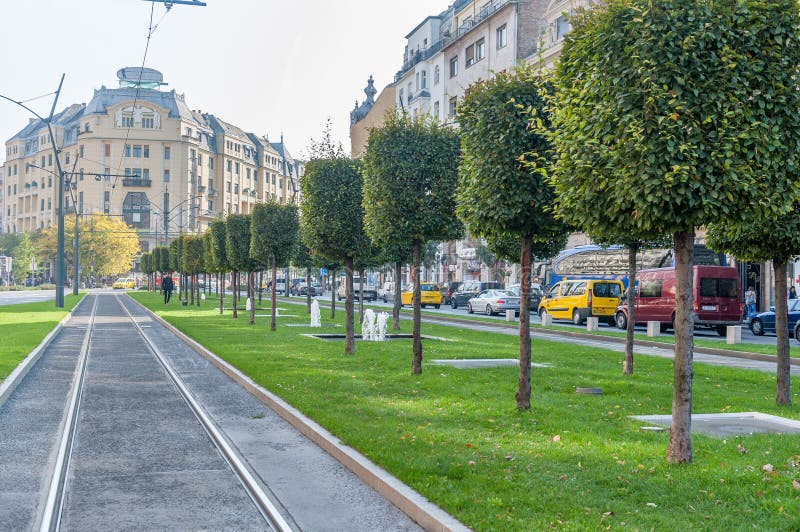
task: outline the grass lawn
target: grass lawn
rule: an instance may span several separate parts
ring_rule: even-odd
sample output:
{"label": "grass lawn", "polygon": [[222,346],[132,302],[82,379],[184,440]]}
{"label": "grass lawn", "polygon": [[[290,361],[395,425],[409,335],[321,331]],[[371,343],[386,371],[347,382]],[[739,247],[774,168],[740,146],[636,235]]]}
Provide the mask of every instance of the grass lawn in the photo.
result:
{"label": "grass lawn", "polygon": [[[694,465],[668,465],[664,459],[668,433],[641,431],[641,423],[628,419],[629,415],[670,413],[672,370],[671,360],[637,356],[634,376],[622,377],[620,353],[534,339],[533,361],[553,364],[550,368],[532,369],[532,411],[518,412],[514,403],[519,369],[513,367],[467,370],[431,365],[431,359],[480,358],[518,358],[518,340],[512,336],[423,324],[423,333],[448,338],[453,341],[424,340],[423,375],[411,375],[411,340],[357,343],[355,356],[344,356],[343,343],[303,337],[301,333],[345,331],[341,328],[284,327],[288,323],[309,323],[304,307],[281,303],[293,317],[280,318],[277,332],[269,332],[269,318],[257,318],[257,324],[249,327],[245,311],[234,321],[229,311],[220,317],[213,297],[200,307],[163,306],[158,295],[139,292],[129,294],[281,397],[475,530],[583,530],[627,528],[633,530],[787,530],[800,528],[800,447],[797,436],[757,435],[723,439],[694,435]],[[775,377],[768,374],[695,364],[694,411],[700,413],[757,411],[800,419],[798,407],[775,407]],[[603,396],[575,395],[575,386],[600,386]],[[322,323],[330,323],[329,312],[322,310]],[[341,323],[345,312],[336,310],[337,321]],[[410,323],[402,322],[403,332],[410,332]]]}
{"label": "grass lawn", "polygon": [[77,303],[84,295],[65,294],[64,309],[57,309],[53,301],[0,306],[0,363],[0,380],[4,380],[15,368],[42,340]]}

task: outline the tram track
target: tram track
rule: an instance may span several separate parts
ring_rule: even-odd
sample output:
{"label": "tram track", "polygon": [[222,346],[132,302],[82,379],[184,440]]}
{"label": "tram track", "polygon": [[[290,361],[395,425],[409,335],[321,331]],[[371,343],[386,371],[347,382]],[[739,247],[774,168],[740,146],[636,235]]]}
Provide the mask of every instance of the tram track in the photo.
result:
{"label": "tram track", "polygon": [[[189,389],[154,342],[147,335],[125,304],[116,295],[112,297],[149,352],[160,365],[173,387],[199,424],[263,519],[263,528],[282,532],[296,529],[285,518],[232,444],[194,397]],[[79,429],[80,417],[89,364],[92,357],[99,299],[96,295],[81,348],[73,386],[68,401],[64,424],[57,446],[58,450],[43,507],[36,527],[41,531],[61,531],[65,512],[64,504],[69,496],[69,480],[73,454],[76,443],[76,433]],[[176,523],[174,528],[181,528],[182,524]]]}

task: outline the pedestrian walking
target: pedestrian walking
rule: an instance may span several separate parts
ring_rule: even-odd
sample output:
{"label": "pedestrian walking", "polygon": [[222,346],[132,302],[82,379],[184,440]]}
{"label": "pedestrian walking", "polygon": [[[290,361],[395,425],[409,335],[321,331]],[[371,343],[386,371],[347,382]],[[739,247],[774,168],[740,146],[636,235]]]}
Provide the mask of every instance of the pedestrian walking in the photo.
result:
{"label": "pedestrian walking", "polygon": [[788,293],[788,299],[797,299],[797,292],[795,286],[791,286]]}
{"label": "pedestrian walking", "polygon": [[756,313],[756,294],[753,286],[749,286],[745,294],[745,302],[747,310],[747,315],[748,319],[752,319]]}
{"label": "pedestrian walking", "polygon": [[161,285],[164,296],[164,304],[167,305],[171,298],[172,293],[174,289],[174,285],[171,274],[164,275],[161,281]]}

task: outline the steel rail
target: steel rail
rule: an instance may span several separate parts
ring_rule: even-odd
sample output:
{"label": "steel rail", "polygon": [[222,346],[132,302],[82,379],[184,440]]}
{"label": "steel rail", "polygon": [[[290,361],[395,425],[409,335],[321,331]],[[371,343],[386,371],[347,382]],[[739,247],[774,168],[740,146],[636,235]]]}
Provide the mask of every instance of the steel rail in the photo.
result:
{"label": "steel rail", "polygon": [[91,340],[99,297],[95,295],[95,298],[80,352],[67,412],[53,472],[49,486],[39,528],[41,532],[59,531],[63,505],[63,499],[66,477],[69,467],[74,439],[77,417],[79,412],[88,355],[90,350]]}
{"label": "steel rail", "polygon": [[190,408],[239,481],[266,521],[273,529],[279,532],[288,532],[294,530],[282,515],[245,464],[243,460],[221,431],[193,396],[181,378],[177,374],[155,344],[149,339],[127,307],[121,300],[119,296],[115,295],[117,301],[131,320],[148,348],[160,363],[178,390],[184,400]]}

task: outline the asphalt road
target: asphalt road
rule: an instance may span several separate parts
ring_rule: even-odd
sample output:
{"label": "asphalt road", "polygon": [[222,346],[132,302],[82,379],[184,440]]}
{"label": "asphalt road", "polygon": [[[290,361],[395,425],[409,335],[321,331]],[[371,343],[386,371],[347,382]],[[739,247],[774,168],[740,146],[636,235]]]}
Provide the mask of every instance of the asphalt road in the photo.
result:
{"label": "asphalt road", "polygon": [[29,291],[20,291],[0,292],[0,306],[45,301],[55,299],[55,290],[31,290]]}

